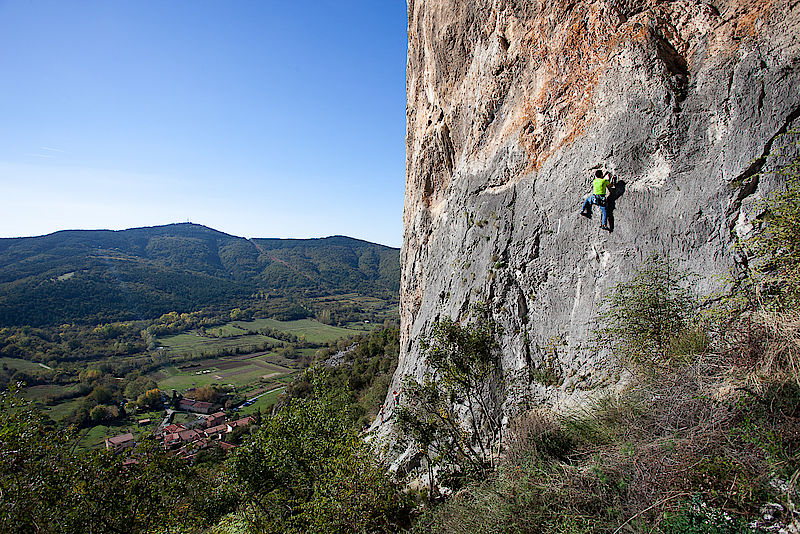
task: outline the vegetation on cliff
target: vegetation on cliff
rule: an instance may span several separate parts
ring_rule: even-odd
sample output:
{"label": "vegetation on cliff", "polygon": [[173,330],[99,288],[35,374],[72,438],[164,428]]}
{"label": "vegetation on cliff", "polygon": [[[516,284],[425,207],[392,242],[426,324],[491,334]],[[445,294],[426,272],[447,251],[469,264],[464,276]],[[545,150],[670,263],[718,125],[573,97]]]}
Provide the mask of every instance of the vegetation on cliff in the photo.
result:
{"label": "vegetation on cliff", "polygon": [[418,532],[544,532],[549,533],[638,532],[731,534],[774,531],[797,522],[800,473],[800,320],[795,303],[800,290],[798,242],[800,181],[796,157],[776,170],[785,176],[787,188],[766,200],[760,229],[742,245],[751,253],[751,270],[740,274],[736,295],[699,306],[698,297],[686,287],[687,273],[681,272],[666,258],[651,256],[630,280],[618,284],[606,300],[597,329],[598,339],[613,350],[626,381],[622,390],[612,391],[585,408],[562,415],[541,411],[528,412],[510,423],[503,463],[487,479],[475,482],[443,503],[430,508],[414,526]]}

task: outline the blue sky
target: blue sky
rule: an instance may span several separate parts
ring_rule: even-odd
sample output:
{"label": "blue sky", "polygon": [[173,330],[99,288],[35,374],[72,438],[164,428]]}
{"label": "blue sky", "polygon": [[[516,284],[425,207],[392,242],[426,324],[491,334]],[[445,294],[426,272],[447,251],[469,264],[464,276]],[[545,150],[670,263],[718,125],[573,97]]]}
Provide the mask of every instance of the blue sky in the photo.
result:
{"label": "blue sky", "polygon": [[318,237],[341,234],[394,246],[401,243],[405,150],[406,1],[402,0],[360,1],[311,0],[304,2],[261,0],[80,1],[0,0],[0,118],[0,179],[2,206],[0,237],[28,236],[75,228],[123,228],[191,221],[244,237]]}

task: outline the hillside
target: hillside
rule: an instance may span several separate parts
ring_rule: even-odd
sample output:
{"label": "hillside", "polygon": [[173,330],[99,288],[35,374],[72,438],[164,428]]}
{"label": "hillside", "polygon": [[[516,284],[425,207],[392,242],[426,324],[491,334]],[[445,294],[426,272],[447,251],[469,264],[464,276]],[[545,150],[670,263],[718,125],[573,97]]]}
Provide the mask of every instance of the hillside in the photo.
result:
{"label": "hillside", "polygon": [[342,236],[309,240],[247,239],[230,235],[199,225],[187,223],[118,231],[100,230],[63,231],[39,237],[0,239],[0,325],[49,325],[70,322],[106,322],[112,320],[153,318],[170,311],[189,311],[204,307],[222,305],[231,306],[257,295],[311,297],[352,292],[395,302],[399,284],[399,250]]}

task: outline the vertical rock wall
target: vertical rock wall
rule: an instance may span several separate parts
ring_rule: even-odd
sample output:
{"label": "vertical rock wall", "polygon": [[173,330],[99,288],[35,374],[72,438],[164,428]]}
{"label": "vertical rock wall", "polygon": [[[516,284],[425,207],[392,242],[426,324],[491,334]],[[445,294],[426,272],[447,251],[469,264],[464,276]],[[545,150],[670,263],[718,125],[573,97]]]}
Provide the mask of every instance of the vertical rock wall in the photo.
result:
{"label": "vertical rock wall", "polygon": [[[716,276],[735,266],[734,243],[738,232],[746,231],[754,202],[775,186],[757,178],[764,159],[784,132],[800,125],[800,1],[779,0],[698,2],[693,0],[639,1],[409,0],[407,168],[401,291],[401,358],[392,389],[398,388],[404,375],[424,372],[418,339],[439,316],[462,318],[476,302],[484,301],[503,328],[503,368],[528,371],[528,392],[539,403],[557,408],[584,398],[590,391],[618,380],[605,354],[586,347],[591,325],[603,296],[654,251],[664,252],[701,276],[699,290],[712,291]],[[590,174],[602,165],[624,182],[615,208],[612,234],[599,230],[599,212],[590,221],[578,216],[579,206],[590,187]]]}

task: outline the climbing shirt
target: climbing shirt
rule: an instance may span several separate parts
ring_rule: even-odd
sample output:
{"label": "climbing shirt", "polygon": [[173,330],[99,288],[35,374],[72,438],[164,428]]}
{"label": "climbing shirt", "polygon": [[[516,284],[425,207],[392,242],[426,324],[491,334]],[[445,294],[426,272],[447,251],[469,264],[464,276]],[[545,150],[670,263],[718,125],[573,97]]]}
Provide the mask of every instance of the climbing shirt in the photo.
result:
{"label": "climbing shirt", "polygon": [[610,180],[607,178],[595,178],[593,181],[593,195],[599,195],[606,196],[607,188],[610,184]]}

